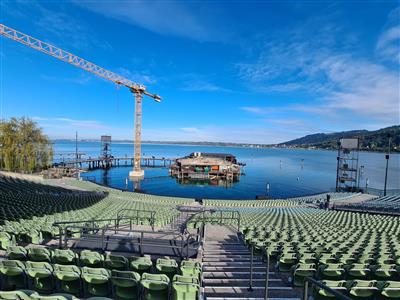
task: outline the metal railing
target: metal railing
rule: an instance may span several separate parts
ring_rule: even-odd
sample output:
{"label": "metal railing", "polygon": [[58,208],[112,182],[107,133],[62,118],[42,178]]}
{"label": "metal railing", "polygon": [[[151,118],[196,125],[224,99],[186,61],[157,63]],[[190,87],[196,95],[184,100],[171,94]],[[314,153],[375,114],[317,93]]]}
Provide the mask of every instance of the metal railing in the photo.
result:
{"label": "metal railing", "polygon": [[[140,254],[144,255],[143,246],[150,246],[156,248],[166,248],[178,250],[178,256],[182,258],[188,258],[190,249],[197,251],[201,242],[201,237],[198,233],[194,233],[186,235],[172,231],[168,232],[164,231],[160,232],[141,230],[133,230],[110,227],[106,225],[102,227],[93,227],[73,225],[69,225],[64,228],[65,233],[72,232],[76,234],[79,233],[79,237],[74,237],[74,235],[63,234],[63,238],[60,238],[60,248],[65,248],[69,241],[99,242],[102,251],[105,251],[108,245],[113,244],[121,245],[121,240],[128,242],[136,242],[131,245],[137,245],[139,249]],[[169,241],[169,244],[165,243],[157,243],[156,240],[160,241],[164,238],[165,241]],[[167,239],[165,238],[171,235],[171,238]],[[192,247],[191,244],[197,245]],[[123,235],[124,233],[129,235]]]}
{"label": "metal railing", "polygon": [[193,215],[188,221],[188,222],[193,221],[198,221],[203,223],[203,224],[211,222],[211,223],[216,222],[221,225],[225,225],[223,221],[230,220],[236,221],[237,225],[237,230],[240,231],[241,217],[240,212],[236,210],[216,209],[206,209],[204,210],[199,212]]}
{"label": "metal railing", "polygon": [[326,291],[335,296],[336,299],[345,300],[352,300],[349,297],[333,289],[310,277],[306,277],[304,283],[303,296],[303,300],[308,300],[309,283],[311,283],[311,288],[313,284],[320,288]]}
{"label": "metal railing", "polygon": [[[265,257],[266,259],[265,264],[266,262],[265,280],[264,285],[265,289],[264,294],[264,300],[268,300],[269,277],[270,261],[270,257],[268,251],[268,249],[264,249],[262,252],[263,258]],[[251,291],[253,290],[253,272],[254,252],[254,246],[255,245],[251,244],[251,250],[250,248],[251,253],[250,264],[250,273],[249,286],[248,290]]]}
{"label": "metal railing", "polygon": [[[155,219],[156,211],[145,210],[131,209],[121,209],[117,214],[118,226],[120,220],[125,219],[135,220],[136,222],[143,221],[149,221],[151,227],[154,232],[155,223]],[[130,221],[130,228],[132,228],[132,224]]]}

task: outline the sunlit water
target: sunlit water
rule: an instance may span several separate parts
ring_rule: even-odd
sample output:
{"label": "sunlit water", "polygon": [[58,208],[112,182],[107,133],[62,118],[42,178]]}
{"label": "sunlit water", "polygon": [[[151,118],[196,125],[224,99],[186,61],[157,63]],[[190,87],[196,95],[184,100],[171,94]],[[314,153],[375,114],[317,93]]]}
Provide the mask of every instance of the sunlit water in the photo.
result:
{"label": "sunlit water", "polygon": [[[145,177],[140,186],[141,190],[151,194],[197,198],[236,199],[253,199],[258,195],[268,195],[274,198],[278,198],[308,195],[328,191],[335,186],[336,174],[336,151],[308,150],[274,149],[199,146],[143,144],[142,151],[145,156],[166,157],[180,157],[196,151],[230,153],[236,156],[239,162],[245,163],[244,171],[245,175],[241,176],[239,181],[228,187],[203,184],[194,184],[184,185],[177,183],[176,179],[169,176],[168,169],[164,168],[145,168]],[[359,158],[359,166],[364,165],[364,171],[360,178],[360,186],[365,186],[367,178],[371,187],[383,190],[386,163],[384,153],[373,153],[361,152]],[[96,178],[97,182],[121,189],[126,189],[126,179],[132,167],[115,167],[107,171],[98,169],[88,172],[82,175]],[[389,161],[388,184],[388,189],[400,189],[400,155],[392,154]],[[85,153],[87,157],[97,157],[100,153],[100,142],[79,142],[79,151]],[[133,145],[128,143],[112,143],[112,156],[133,156]],[[55,153],[75,151],[75,142],[55,142]],[[128,189],[133,190],[133,183],[129,180]],[[267,192],[267,183],[270,187]]]}

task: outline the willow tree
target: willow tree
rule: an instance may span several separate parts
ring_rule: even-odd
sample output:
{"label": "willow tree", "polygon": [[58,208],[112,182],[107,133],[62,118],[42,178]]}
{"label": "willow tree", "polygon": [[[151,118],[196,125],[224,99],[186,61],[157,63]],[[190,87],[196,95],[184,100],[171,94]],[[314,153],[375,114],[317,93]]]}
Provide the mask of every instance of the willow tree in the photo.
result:
{"label": "willow tree", "polygon": [[4,120],[0,121],[0,168],[11,171],[17,171],[30,172],[40,170],[49,166],[51,163],[53,156],[53,152],[52,145],[47,136],[43,133],[41,128],[38,127],[37,123],[27,118],[12,118],[8,121]]}

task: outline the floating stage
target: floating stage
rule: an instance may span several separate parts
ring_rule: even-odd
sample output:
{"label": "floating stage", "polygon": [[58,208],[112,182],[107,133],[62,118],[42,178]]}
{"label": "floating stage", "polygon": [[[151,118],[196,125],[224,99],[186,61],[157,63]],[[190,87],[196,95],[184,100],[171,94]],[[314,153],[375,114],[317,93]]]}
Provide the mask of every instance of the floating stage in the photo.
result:
{"label": "floating stage", "polygon": [[236,157],[230,154],[220,153],[213,153],[193,152],[188,156],[176,159],[169,169],[170,175],[179,179],[204,180],[209,180],[222,179],[230,181],[236,181],[241,174],[241,170],[243,165],[237,162]]}

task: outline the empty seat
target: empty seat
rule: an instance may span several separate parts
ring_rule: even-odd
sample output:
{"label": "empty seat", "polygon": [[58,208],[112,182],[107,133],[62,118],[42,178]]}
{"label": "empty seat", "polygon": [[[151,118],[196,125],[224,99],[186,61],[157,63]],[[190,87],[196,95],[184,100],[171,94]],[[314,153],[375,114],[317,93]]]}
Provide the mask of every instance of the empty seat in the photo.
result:
{"label": "empty seat", "polygon": [[25,265],[21,261],[17,260],[0,260],[0,271],[2,287],[4,289],[10,290],[17,289],[21,289],[26,288],[27,284],[25,272]]}
{"label": "empty seat", "polygon": [[144,272],[148,273],[151,272],[151,267],[152,269],[153,264],[150,257],[148,256],[141,257],[133,256],[131,257],[130,258],[130,268],[134,271],[140,274],[143,274]]}
{"label": "empty seat", "polygon": [[101,254],[97,252],[88,250],[83,250],[80,254],[80,261],[83,266],[92,267],[101,267],[103,266],[104,256]]}
{"label": "empty seat", "polygon": [[139,299],[140,276],[138,273],[131,271],[123,271],[113,270],[111,274],[111,279],[113,290],[113,294],[114,298],[123,299],[130,299],[134,300]]}
{"label": "empty seat", "polygon": [[49,263],[45,262],[32,262],[28,261],[26,264],[26,274],[28,275],[28,279],[29,287],[34,290],[38,291],[40,293],[50,293],[54,291],[55,287],[53,276],[53,267]]}
{"label": "empty seat", "polygon": [[103,268],[95,268],[83,267],[81,270],[82,274],[82,278],[85,284],[85,292],[86,296],[94,296],[107,297],[110,293],[109,278],[110,280],[110,272]]}
{"label": "empty seat", "polygon": [[175,300],[195,300],[198,298],[198,294],[200,289],[200,287],[198,279],[192,276],[185,276],[175,275],[172,282],[173,298]]}
{"label": "empty seat", "polygon": [[59,264],[65,265],[68,264],[77,264],[78,260],[78,255],[74,252],[72,250],[66,249],[54,249],[53,252],[52,259],[54,263]]}
{"label": "empty seat", "polygon": [[1,291],[0,289],[0,299],[9,300],[31,300],[33,296],[38,295],[36,291],[26,290],[6,291]]}
{"label": "empty seat", "polygon": [[80,292],[82,287],[81,284],[81,272],[80,268],[74,265],[60,265],[56,264],[53,266],[54,270],[54,275],[58,283],[58,288],[60,292],[72,294],[76,296],[80,296]]}
{"label": "empty seat", "polygon": [[51,262],[51,251],[45,248],[29,248],[28,251],[28,259],[32,261],[39,262]]}
{"label": "empty seat", "polygon": [[122,271],[127,269],[128,264],[128,260],[124,256],[118,255],[114,255],[108,254],[110,255],[107,255],[105,260],[104,262],[105,268],[116,270],[120,270]]}
{"label": "empty seat", "polygon": [[168,258],[158,258],[156,263],[156,267],[157,271],[168,276],[171,280],[176,273],[177,275],[178,266],[177,262],[175,260]]}
{"label": "empty seat", "polygon": [[375,295],[378,291],[377,285],[377,281],[373,280],[367,281],[369,280],[354,280],[350,286],[349,290],[349,294],[354,298],[359,299],[363,299],[367,298],[369,299]]}
{"label": "empty seat", "polygon": [[7,248],[6,254],[8,259],[12,260],[16,260],[25,261],[27,258],[27,251],[24,247],[18,246],[11,246]]}
{"label": "empty seat", "polygon": [[168,300],[169,289],[169,285],[170,281],[167,275],[163,274],[155,274],[143,273],[141,282],[144,292],[143,298],[146,300]]}

